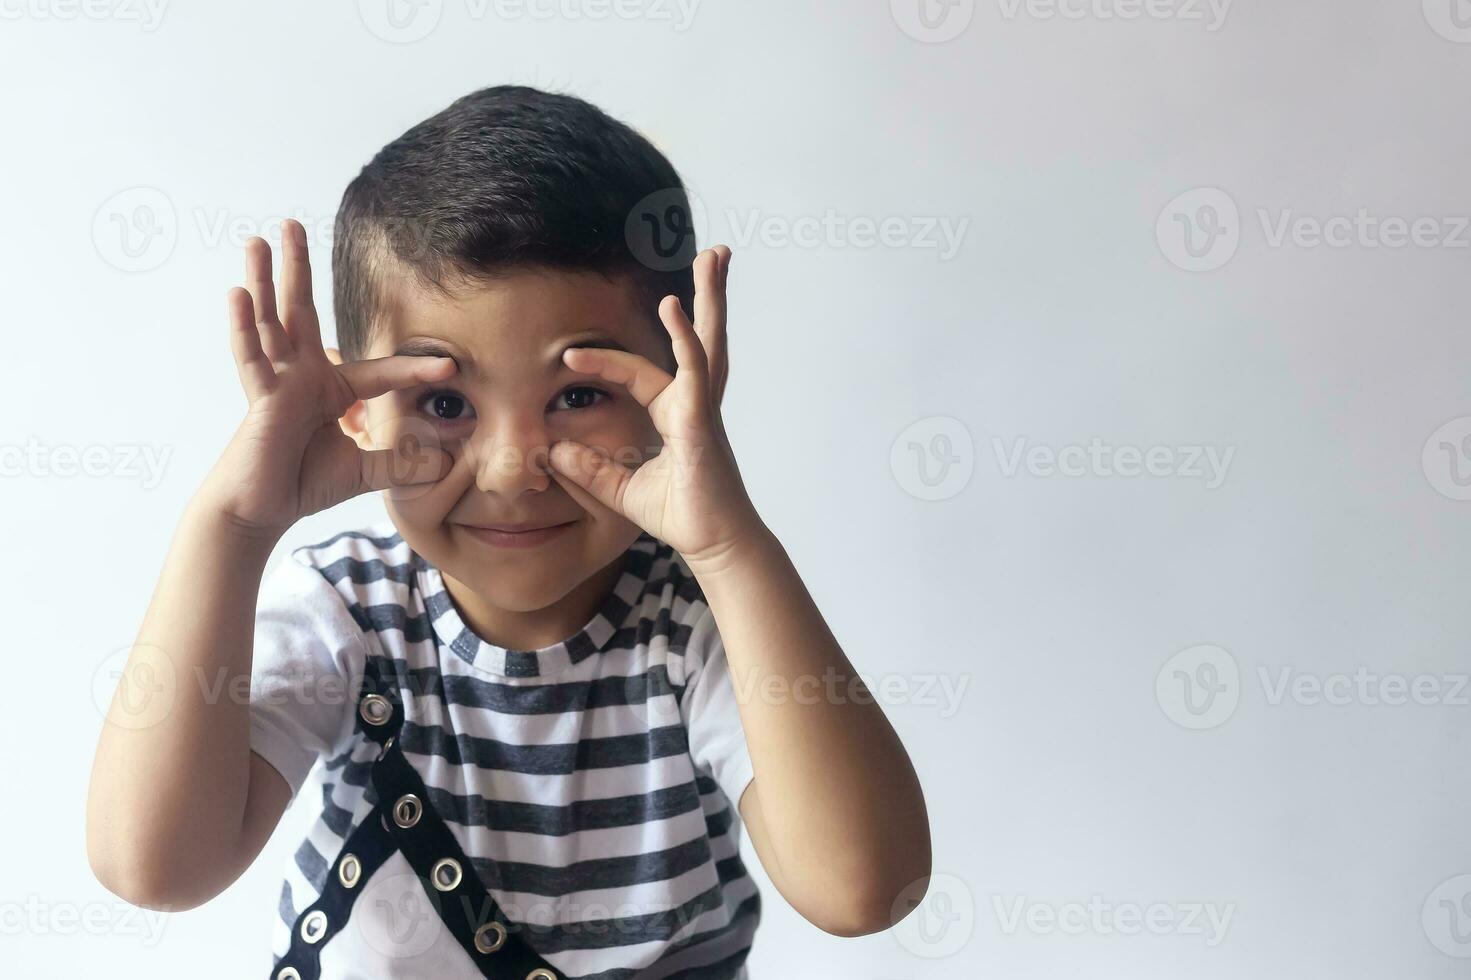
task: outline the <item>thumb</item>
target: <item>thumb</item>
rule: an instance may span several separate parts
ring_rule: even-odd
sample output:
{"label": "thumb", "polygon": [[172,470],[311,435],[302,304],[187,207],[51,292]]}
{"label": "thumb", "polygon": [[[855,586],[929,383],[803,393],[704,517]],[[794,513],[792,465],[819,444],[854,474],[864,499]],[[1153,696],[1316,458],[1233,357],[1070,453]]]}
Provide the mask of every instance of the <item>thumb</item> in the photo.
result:
{"label": "thumb", "polygon": [[613,459],[603,450],[589,447],[573,441],[563,440],[549,447],[548,460],[554,470],[601,505],[625,517],[630,517],[625,507],[625,500],[628,484],[633,475],[632,470]]}
{"label": "thumb", "polygon": [[[426,440],[417,432],[407,431],[398,434],[388,448],[358,450],[363,490],[403,490],[409,488],[420,488],[421,492],[431,484],[447,476],[453,466],[453,457],[438,446],[437,439]],[[403,492],[393,493],[394,499],[403,499]]]}

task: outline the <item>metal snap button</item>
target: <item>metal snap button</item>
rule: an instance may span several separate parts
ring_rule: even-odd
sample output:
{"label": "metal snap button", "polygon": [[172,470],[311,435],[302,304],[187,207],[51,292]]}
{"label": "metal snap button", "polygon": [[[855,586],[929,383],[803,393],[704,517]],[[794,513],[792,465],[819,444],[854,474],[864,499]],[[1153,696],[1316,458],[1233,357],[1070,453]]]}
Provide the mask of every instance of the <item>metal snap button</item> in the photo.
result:
{"label": "metal snap button", "polygon": [[500,922],[491,921],[478,928],[474,935],[474,944],[478,952],[489,954],[497,951],[504,943],[507,937],[507,930]]}
{"label": "metal snap button", "polygon": [[358,883],[362,868],[360,860],[353,854],[349,853],[344,855],[339,864],[338,874],[339,880],[345,888],[351,889]]}
{"label": "metal snap button", "polygon": [[406,829],[412,827],[418,822],[422,814],[422,805],[418,797],[413,794],[405,794],[396,801],[393,810],[393,818],[398,827]]}
{"label": "metal snap button", "polygon": [[433,867],[431,874],[431,881],[436,889],[442,892],[452,891],[462,881],[462,870],[460,865],[454,858],[441,858]]}
{"label": "metal snap button", "polygon": [[301,980],[299,972],[294,967],[284,967],[275,974],[275,980]]}
{"label": "metal snap button", "polygon": [[361,700],[359,712],[364,721],[375,726],[381,726],[389,720],[392,714],[392,707],[386,698],[378,694],[367,694]]}
{"label": "metal snap button", "polygon": [[528,974],[526,980],[558,980],[557,975],[547,969],[538,968]]}
{"label": "metal snap button", "polygon": [[328,920],[325,912],[319,909],[308,914],[303,921],[300,930],[300,934],[303,940],[310,944],[315,944],[321,940],[328,927]]}

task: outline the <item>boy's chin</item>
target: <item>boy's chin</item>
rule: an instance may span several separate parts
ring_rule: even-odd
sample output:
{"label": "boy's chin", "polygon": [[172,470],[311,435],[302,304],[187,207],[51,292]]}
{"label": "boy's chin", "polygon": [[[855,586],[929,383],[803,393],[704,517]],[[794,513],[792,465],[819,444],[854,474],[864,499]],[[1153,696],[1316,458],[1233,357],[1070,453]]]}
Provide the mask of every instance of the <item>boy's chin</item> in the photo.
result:
{"label": "boy's chin", "polygon": [[487,575],[484,570],[471,568],[459,574],[450,569],[442,570],[474,593],[478,600],[499,610],[510,613],[534,613],[548,608],[567,596],[579,582],[517,576],[518,581],[508,582],[505,575]]}

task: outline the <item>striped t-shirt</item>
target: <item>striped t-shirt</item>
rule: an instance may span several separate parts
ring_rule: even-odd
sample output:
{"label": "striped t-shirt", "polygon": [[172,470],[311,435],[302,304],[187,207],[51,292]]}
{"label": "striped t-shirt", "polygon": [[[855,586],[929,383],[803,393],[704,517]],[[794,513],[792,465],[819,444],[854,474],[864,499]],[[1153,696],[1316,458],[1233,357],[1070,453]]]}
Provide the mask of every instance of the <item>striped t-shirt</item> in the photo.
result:
{"label": "striped t-shirt", "polygon": [[[317,900],[347,838],[379,802],[369,772],[380,752],[357,725],[359,683],[368,664],[396,688],[403,706],[397,743],[427,789],[425,804],[443,819],[494,901],[541,957],[565,978],[740,978],[760,914],[760,897],[741,860],[738,801],[753,774],[720,635],[696,580],[678,552],[645,532],[631,545],[619,582],[587,625],[565,641],[534,651],[507,650],[489,643],[465,626],[438,572],[386,522],[296,549],[264,577],[258,599],[251,687],[251,748],[280,771],[296,795],[315,764],[322,768],[321,812],[285,867],[272,958],[279,965],[308,906]],[[317,949],[322,978],[477,977],[482,974],[433,910],[427,888],[397,851],[355,888],[349,914]]]}

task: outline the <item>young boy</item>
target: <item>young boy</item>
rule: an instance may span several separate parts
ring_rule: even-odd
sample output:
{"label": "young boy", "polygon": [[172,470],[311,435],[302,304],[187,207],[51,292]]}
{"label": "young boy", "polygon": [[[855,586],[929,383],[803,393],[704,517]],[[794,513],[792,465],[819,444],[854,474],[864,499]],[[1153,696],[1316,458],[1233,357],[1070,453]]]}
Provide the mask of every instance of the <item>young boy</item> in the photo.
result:
{"label": "young boy", "polygon": [[[347,188],[337,222],[332,268],[339,351],[322,347],[302,226],[284,224],[279,292],[265,241],[248,243],[245,286],[228,293],[232,350],[249,404],[245,420],[183,514],[97,749],[88,806],[88,856],[101,882],[124,899],[151,908],[189,909],[220,893],[252,862],[314,765],[323,773],[319,815],[285,869],[271,976],[281,980],[354,977],[743,977],[761,899],[738,854],[742,825],[776,888],[811,923],[846,937],[888,928],[922,896],[931,861],[923,796],[906,752],[822,619],[791,561],[746,494],[718,411],[727,377],[725,289],[730,249],[693,250],[686,192],[670,163],[637,133],[577,98],[499,86],[467,95],[386,146]],[[298,519],[370,490],[383,490],[390,522],[337,534],[265,568],[273,548]]]}

